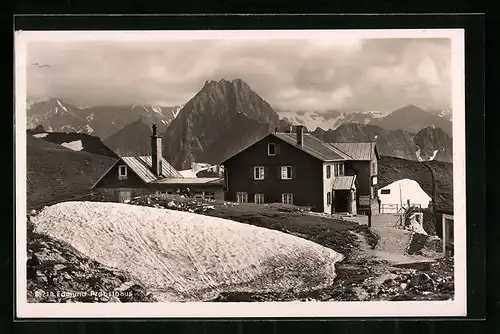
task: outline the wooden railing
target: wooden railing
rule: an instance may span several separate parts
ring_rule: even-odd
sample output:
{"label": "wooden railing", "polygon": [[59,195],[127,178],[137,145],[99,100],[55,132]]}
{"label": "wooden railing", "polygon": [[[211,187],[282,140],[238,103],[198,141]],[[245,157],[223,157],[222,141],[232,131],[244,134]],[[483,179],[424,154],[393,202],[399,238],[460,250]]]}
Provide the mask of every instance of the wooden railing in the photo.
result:
{"label": "wooden railing", "polygon": [[[380,211],[382,213],[389,213],[398,214],[403,213],[407,208],[408,210],[408,205],[406,204],[401,205],[399,204],[381,204]],[[420,208],[422,207],[422,205],[418,203],[411,203],[410,206],[414,206]]]}

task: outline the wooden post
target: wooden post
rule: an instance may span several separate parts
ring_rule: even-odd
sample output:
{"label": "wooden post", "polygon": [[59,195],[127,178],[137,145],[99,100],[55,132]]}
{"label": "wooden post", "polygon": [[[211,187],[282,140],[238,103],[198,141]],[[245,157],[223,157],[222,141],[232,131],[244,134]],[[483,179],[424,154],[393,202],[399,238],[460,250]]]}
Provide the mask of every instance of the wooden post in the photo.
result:
{"label": "wooden post", "polygon": [[369,201],[369,207],[368,222],[368,227],[371,227],[372,225],[372,211],[371,198]]}
{"label": "wooden post", "polygon": [[443,253],[445,256],[446,258],[446,247],[447,239],[446,222],[446,218],[444,214],[442,216],[442,240],[443,244],[442,247]]}

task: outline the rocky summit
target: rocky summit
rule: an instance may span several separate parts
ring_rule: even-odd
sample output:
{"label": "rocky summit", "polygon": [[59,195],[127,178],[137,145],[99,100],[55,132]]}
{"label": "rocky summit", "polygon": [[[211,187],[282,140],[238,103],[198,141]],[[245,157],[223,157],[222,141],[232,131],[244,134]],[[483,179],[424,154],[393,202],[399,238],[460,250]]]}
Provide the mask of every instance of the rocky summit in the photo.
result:
{"label": "rocky summit", "polygon": [[[241,79],[237,79],[230,81],[223,79],[219,81],[207,81],[199,92],[189,101],[185,105],[163,134],[164,142],[164,156],[178,169],[188,169],[193,161],[199,161],[200,156],[209,156],[209,152],[226,152],[228,148],[221,146],[232,142],[232,151],[237,150],[244,147],[250,137],[271,131],[279,124],[279,116],[272,108],[269,103],[264,100]],[[238,126],[238,134],[231,130]],[[212,145],[219,142],[221,145]]]}

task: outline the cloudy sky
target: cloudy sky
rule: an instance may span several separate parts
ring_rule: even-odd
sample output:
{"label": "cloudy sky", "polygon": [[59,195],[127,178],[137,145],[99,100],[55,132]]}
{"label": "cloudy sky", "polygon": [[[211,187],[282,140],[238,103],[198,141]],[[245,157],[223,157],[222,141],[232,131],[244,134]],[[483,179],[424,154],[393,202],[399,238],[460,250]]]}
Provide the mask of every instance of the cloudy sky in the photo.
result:
{"label": "cloudy sky", "polygon": [[30,100],[59,98],[78,105],[115,104],[156,104],[170,106],[184,104],[198,92],[207,80],[233,79],[240,78],[247,82],[253,89],[276,109],[318,111],[333,109],[353,109],[390,111],[411,103],[424,108],[447,109],[451,104],[451,44],[449,39],[440,38],[386,39],[352,39],[335,41],[313,40],[187,40],[155,41],[30,41],[27,46],[27,95]]}

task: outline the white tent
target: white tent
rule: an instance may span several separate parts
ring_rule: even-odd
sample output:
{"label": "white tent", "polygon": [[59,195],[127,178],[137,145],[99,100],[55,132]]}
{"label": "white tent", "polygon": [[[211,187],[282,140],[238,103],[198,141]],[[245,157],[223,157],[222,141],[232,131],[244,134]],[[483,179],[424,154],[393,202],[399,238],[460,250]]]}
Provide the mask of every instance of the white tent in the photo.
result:
{"label": "white tent", "polygon": [[409,199],[411,205],[416,205],[423,208],[427,208],[431,199],[431,198],[420,186],[416,181],[409,179],[401,179],[390,184],[378,190],[381,206],[381,213],[397,213],[402,207],[407,207],[407,203]]}

